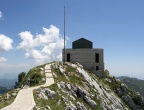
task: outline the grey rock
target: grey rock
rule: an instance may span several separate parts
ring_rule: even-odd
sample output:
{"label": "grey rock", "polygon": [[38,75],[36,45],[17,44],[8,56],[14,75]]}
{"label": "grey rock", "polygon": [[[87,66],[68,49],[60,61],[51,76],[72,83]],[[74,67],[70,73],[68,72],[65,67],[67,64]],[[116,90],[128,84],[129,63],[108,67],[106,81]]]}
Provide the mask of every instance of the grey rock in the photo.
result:
{"label": "grey rock", "polygon": [[47,96],[50,96],[53,100],[55,95],[56,95],[55,91],[50,90],[49,88],[45,88],[45,92],[49,95]]}
{"label": "grey rock", "polygon": [[60,105],[61,104],[61,100],[59,100],[57,104]]}
{"label": "grey rock", "polygon": [[70,92],[73,96],[77,97],[76,91],[72,90]]}
{"label": "grey rock", "polygon": [[61,86],[58,82],[57,85],[58,89],[61,89]]}
{"label": "grey rock", "polygon": [[93,108],[96,109],[97,104],[95,104],[97,103],[90,98],[91,97],[85,96],[84,98],[87,103]]}
{"label": "grey rock", "polygon": [[17,93],[12,93],[12,97],[16,97]]}
{"label": "grey rock", "polygon": [[83,67],[80,63],[76,62],[76,65],[79,67],[83,68]]}
{"label": "grey rock", "polygon": [[50,106],[46,105],[46,110],[51,110]]}
{"label": "grey rock", "polygon": [[60,74],[64,74],[65,72],[65,70],[61,67],[63,66],[59,66],[59,68]]}
{"label": "grey rock", "polygon": [[110,79],[106,78],[105,79],[106,81],[110,83],[112,83],[112,81]]}
{"label": "grey rock", "polygon": [[42,98],[46,100],[48,100],[48,98],[45,93],[45,90],[40,88],[39,91],[41,95],[39,95],[41,99]]}
{"label": "grey rock", "polygon": [[71,85],[70,84],[66,84],[66,88],[70,91],[71,89]]}
{"label": "grey rock", "polygon": [[74,101],[76,100],[75,97],[74,97],[71,95],[68,96]]}
{"label": "grey rock", "polygon": [[62,97],[62,98],[64,102],[68,102],[68,98],[63,96]]}
{"label": "grey rock", "polygon": [[11,95],[7,93],[5,98],[6,100],[10,98],[11,96]]}
{"label": "grey rock", "polygon": [[122,83],[120,86],[123,91],[126,91],[127,89],[127,87]]}
{"label": "grey rock", "polygon": [[77,87],[73,85],[71,85],[71,87],[73,91],[77,91]]}
{"label": "grey rock", "polygon": [[77,108],[71,101],[67,104],[66,103],[66,107],[65,110],[77,110]]}
{"label": "grey rock", "polygon": [[65,89],[65,82],[61,81],[59,84],[62,89]]}
{"label": "grey rock", "polygon": [[117,92],[120,97],[124,96],[125,94],[125,92],[121,90],[120,90]]}
{"label": "grey rock", "polygon": [[83,103],[77,102],[77,106],[78,110],[87,110],[87,109],[84,105]]}
{"label": "grey rock", "polygon": [[133,101],[130,96],[122,96],[122,100],[133,110],[139,110],[136,105]]}
{"label": "grey rock", "polygon": [[42,92],[40,93],[43,99],[48,100],[48,98],[45,94],[45,93]]}
{"label": "grey rock", "polygon": [[85,90],[81,88],[78,86],[77,89],[78,94],[79,93],[81,97],[86,97],[84,96],[89,95],[89,93]]}
{"label": "grey rock", "polygon": [[37,94],[38,99],[39,98],[42,98],[42,95],[41,94]]}

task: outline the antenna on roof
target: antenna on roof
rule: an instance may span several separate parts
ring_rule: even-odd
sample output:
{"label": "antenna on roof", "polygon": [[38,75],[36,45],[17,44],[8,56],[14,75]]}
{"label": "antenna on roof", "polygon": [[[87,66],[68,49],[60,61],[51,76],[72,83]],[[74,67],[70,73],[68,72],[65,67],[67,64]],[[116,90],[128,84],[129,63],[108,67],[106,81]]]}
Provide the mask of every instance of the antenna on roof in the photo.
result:
{"label": "antenna on roof", "polygon": [[64,56],[63,61],[63,65],[65,62],[65,5],[64,7],[64,53],[63,58]]}

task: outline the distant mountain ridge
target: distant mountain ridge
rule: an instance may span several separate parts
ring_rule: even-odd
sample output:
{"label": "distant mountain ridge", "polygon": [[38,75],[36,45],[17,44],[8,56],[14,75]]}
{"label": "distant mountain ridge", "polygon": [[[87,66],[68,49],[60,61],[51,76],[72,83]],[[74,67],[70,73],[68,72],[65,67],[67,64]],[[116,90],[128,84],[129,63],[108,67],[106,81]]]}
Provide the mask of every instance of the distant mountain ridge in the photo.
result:
{"label": "distant mountain ridge", "polygon": [[139,79],[126,76],[121,76],[116,78],[118,78],[118,79],[122,81],[129,87],[137,92],[139,92],[144,98],[144,80],[141,80]]}
{"label": "distant mountain ridge", "polygon": [[11,89],[14,88],[15,82],[18,80],[16,79],[0,79],[0,86],[3,87]]}
{"label": "distant mountain ridge", "polygon": [[7,88],[3,87],[0,86],[0,94],[6,93],[8,90]]}

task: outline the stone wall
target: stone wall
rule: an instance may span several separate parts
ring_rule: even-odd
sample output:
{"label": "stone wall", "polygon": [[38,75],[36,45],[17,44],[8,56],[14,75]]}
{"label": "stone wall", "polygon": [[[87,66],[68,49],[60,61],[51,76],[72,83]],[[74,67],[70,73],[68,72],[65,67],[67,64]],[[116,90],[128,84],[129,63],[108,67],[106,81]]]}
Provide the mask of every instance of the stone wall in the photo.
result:
{"label": "stone wall", "polygon": [[[104,69],[104,60],[103,53],[103,49],[66,49],[65,52],[65,61],[67,61],[67,54],[70,54],[70,62],[74,63],[78,62],[83,65],[84,68],[90,70],[96,70],[96,66],[99,66],[99,70],[102,70],[103,73]],[[95,60],[95,54],[99,53],[97,54],[99,54],[99,62],[98,64]],[[64,50],[63,52],[63,60],[64,58]]]}

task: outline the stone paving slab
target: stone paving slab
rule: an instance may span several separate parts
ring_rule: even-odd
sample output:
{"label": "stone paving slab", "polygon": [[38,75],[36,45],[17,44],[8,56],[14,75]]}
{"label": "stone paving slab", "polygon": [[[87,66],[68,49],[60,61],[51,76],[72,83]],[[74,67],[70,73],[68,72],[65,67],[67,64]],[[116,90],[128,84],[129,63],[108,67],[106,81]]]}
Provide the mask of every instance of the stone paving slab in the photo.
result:
{"label": "stone paving slab", "polygon": [[51,74],[46,74],[46,78],[53,77],[53,75]]}
{"label": "stone paving slab", "polygon": [[50,64],[48,64],[45,66],[45,70],[50,69]]}
{"label": "stone paving slab", "polygon": [[54,79],[52,78],[46,78],[46,83],[43,85],[41,86],[44,87],[48,86],[54,83]]}
{"label": "stone paving slab", "polygon": [[[45,67],[45,72],[46,76],[51,76],[50,78],[46,77],[46,83],[43,85],[38,86],[25,89],[20,90],[17,96],[12,104],[0,110],[32,110],[36,104],[35,103],[33,95],[33,90],[36,89],[40,88],[41,87],[45,87],[49,86],[54,83],[54,80],[50,69],[50,65],[52,64],[47,64]],[[48,73],[47,74],[48,69],[50,72]]]}
{"label": "stone paving slab", "polygon": [[45,70],[45,73],[51,73],[51,70]]}
{"label": "stone paving slab", "polygon": [[33,89],[31,88],[27,88],[29,89],[24,89],[20,90],[16,98],[12,104],[2,109],[3,110],[27,110],[27,108],[29,108],[31,106],[35,106],[35,103],[33,97]]}

